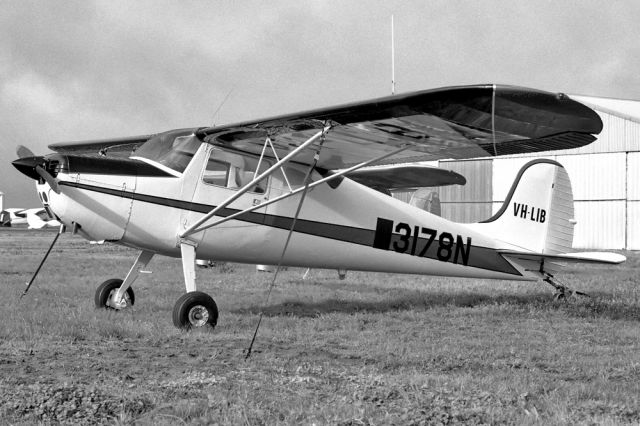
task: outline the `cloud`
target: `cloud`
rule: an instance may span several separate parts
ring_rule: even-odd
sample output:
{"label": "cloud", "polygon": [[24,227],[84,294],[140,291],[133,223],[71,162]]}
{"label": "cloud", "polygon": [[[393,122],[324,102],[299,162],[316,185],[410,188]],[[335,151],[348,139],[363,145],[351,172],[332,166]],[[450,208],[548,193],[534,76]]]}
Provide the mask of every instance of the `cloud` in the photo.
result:
{"label": "cloud", "polygon": [[[386,95],[390,93],[390,14],[395,14],[396,44],[396,76],[399,92],[449,85],[495,82],[525,85],[544,89],[613,97],[640,98],[638,36],[639,2],[625,1],[604,5],[594,0],[576,2],[487,0],[482,2],[466,0],[340,2],[336,1],[159,1],[78,1],[50,2],[24,0],[4,3],[0,21],[0,137],[0,159],[12,159],[14,144],[22,143],[41,153],[52,142],[144,134],[175,128],[211,124],[214,113],[231,90],[231,94],[217,115],[217,123],[234,122]],[[24,193],[33,189],[6,161],[0,169],[1,182],[15,181]]]}
{"label": "cloud", "polygon": [[39,76],[32,73],[27,73],[2,83],[1,91],[1,97],[6,108],[16,110],[28,110],[38,114],[52,115],[67,108],[64,97],[55,92],[51,86],[46,84]]}

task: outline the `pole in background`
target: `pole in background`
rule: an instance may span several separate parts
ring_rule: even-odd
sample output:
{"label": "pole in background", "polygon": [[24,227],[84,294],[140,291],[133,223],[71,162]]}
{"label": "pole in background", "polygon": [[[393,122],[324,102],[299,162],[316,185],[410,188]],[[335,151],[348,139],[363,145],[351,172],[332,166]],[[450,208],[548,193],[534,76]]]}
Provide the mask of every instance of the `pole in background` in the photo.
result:
{"label": "pole in background", "polygon": [[392,85],[391,90],[391,94],[394,95],[395,93],[395,68],[394,35],[394,16],[392,13],[391,18],[391,65],[392,77],[391,81]]}

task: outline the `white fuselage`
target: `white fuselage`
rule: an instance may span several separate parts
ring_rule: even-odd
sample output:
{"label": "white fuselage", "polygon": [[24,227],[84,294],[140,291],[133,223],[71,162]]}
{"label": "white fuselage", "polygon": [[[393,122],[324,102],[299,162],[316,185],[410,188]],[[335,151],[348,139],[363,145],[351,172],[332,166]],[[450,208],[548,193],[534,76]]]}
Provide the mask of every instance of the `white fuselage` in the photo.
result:
{"label": "white fuselage", "polygon": [[[322,184],[308,191],[295,224],[294,232],[284,256],[282,252],[300,201],[301,193],[195,234],[189,238],[196,247],[196,258],[257,264],[277,264],[282,259],[283,265],[323,268],[502,279],[530,280],[538,278],[503,258],[496,250],[513,248],[463,224],[454,223],[347,179],[342,179],[337,188]],[[75,229],[88,240],[105,240],[173,257],[181,256],[178,234],[238,191],[232,188],[206,183],[203,177],[207,160],[218,149],[203,143],[184,172],[177,176],[165,177],[105,174],[59,173],[60,195],[51,191],[46,183],[38,185],[38,190],[45,193],[48,205],[67,227]],[[280,171],[270,176],[265,192],[247,192],[213,218],[207,224],[290,191]],[[293,188],[301,186],[305,171],[304,166],[293,165],[284,169]],[[315,170],[310,177],[317,181],[321,176]]]}

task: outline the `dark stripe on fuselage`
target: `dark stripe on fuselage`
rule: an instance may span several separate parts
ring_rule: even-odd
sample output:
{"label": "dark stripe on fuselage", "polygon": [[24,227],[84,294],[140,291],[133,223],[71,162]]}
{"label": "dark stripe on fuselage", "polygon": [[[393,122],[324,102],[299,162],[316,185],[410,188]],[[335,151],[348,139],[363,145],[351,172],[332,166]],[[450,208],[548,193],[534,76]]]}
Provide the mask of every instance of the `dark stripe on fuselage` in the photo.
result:
{"label": "dark stripe on fuselage", "polygon": [[[368,246],[372,246],[374,231],[366,229],[352,227],[343,225],[333,224],[302,219],[297,219],[294,231],[301,233]],[[215,206],[187,201],[136,193],[127,191],[67,181],[60,181],[59,185],[67,186],[82,189],[153,204],[165,206],[205,214],[209,213]],[[287,230],[291,228],[292,218],[253,212],[249,212],[238,216],[235,220]],[[219,217],[227,217],[242,210],[224,207],[215,214]]]}
{"label": "dark stripe on fuselage", "polygon": [[[294,231],[299,233],[386,250],[390,249],[388,242],[376,241],[376,231],[372,230],[297,218]],[[205,214],[213,210],[216,206],[138,193],[67,181],[60,181],[59,185],[81,189],[163,206]],[[467,266],[514,275],[522,275],[508,261],[493,249],[477,246],[471,246],[471,253]],[[235,220],[287,230],[291,228],[293,218],[254,212],[249,212],[238,216]],[[242,210],[225,207],[215,214],[220,217],[227,217]],[[439,260],[431,254],[427,257],[435,260]]]}

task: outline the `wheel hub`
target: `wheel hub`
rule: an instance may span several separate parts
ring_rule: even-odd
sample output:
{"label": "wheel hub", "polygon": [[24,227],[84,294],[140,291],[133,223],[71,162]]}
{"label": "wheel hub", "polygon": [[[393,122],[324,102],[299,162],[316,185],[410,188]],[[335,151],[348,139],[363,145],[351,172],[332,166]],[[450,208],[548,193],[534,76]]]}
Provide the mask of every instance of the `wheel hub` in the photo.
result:
{"label": "wheel hub", "polygon": [[116,296],[118,292],[117,288],[110,291],[106,304],[107,307],[118,310],[126,308],[130,303],[130,297],[127,291],[124,295],[120,300],[116,300]]}
{"label": "wheel hub", "polygon": [[201,327],[208,323],[209,317],[209,313],[206,307],[200,305],[196,305],[191,307],[188,313],[188,318],[191,325],[195,327]]}

